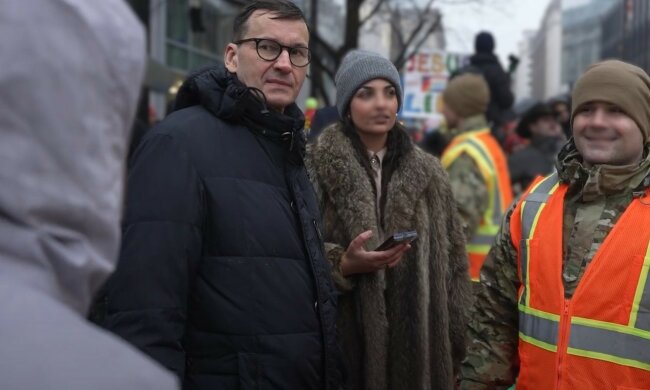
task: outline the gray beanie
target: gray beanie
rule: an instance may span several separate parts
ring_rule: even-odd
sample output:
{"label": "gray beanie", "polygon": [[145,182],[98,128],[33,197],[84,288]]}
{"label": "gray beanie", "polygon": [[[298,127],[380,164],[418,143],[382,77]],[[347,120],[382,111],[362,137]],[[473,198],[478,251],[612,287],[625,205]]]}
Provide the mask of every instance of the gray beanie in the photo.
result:
{"label": "gray beanie", "polygon": [[371,80],[379,78],[384,79],[392,83],[396,90],[398,101],[398,111],[402,103],[402,90],[399,73],[394,65],[391,61],[377,53],[363,50],[352,50],[343,59],[337,72],[335,77],[336,93],[336,103],[337,111],[342,119],[347,112],[349,103],[356,91],[365,83]]}

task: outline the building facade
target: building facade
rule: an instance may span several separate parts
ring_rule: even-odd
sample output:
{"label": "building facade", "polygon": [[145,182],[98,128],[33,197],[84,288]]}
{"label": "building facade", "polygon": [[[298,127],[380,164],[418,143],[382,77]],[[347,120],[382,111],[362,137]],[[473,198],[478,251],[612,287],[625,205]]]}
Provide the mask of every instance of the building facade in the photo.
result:
{"label": "building facade", "polygon": [[617,58],[634,64],[643,68],[646,72],[650,72],[650,2],[646,0],[620,0],[610,9],[604,17],[602,23],[603,34],[602,39],[602,58]]}
{"label": "building facade", "polygon": [[562,5],[561,0],[552,0],[546,10],[538,31],[535,37],[532,41],[531,50],[531,97],[536,100],[546,100],[562,93],[566,92],[566,88],[562,86],[561,75],[562,37]]}
{"label": "building facade", "polygon": [[149,103],[160,118],[164,116],[180,84],[188,72],[207,64],[222,62],[225,46],[231,41],[233,20],[240,7],[224,0],[149,0],[149,19],[148,23],[149,37],[150,67],[166,76],[150,87]]}
{"label": "building facade", "polygon": [[602,53],[603,31],[603,19],[611,7],[616,4],[618,0],[592,0],[586,4],[564,9],[562,16],[562,84],[570,91],[575,82],[588,66],[601,59]]}
{"label": "building facade", "polygon": [[516,100],[516,105],[532,98],[532,70],[533,64],[532,59],[532,54],[533,44],[536,37],[536,31],[528,30],[524,31],[522,40],[518,43],[518,57],[520,61],[513,75],[512,85]]}

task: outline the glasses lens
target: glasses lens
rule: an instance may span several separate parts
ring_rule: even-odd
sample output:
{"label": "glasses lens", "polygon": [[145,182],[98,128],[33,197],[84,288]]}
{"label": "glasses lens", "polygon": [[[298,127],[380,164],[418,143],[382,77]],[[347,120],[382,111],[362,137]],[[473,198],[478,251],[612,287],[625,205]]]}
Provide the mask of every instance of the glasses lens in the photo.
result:
{"label": "glasses lens", "polygon": [[263,59],[269,61],[275,60],[280,54],[282,49],[280,45],[276,42],[269,40],[260,40],[257,45],[257,51],[259,56]]}
{"label": "glasses lens", "polygon": [[309,64],[311,55],[309,48],[299,47],[297,48],[292,48],[290,52],[290,61],[296,66],[300,67]]}
{"label": "glasses lens", "polygon": [[296,47],[294,48],[284,47],[274,40],[263,39],[259,40],[256,40],[256,47],[258,55],[263,59],[267,61],[274,61],[281,55],[283,48],[287,48],[291,63],[295,66],[302,67],[308,65],[311,59],[311,53],[309,49],[305,47]]}

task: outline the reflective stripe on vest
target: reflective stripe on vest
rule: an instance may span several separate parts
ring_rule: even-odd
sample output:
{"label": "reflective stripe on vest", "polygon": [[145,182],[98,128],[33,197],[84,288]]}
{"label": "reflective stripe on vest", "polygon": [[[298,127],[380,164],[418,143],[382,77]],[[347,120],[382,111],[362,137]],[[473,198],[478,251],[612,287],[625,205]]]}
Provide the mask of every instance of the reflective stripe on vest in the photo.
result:
{"label": "reflective stripe on vest", "polygon": [[529,300],[528,295],[530,290],[529,285],[528,273],[529,255],[529,240],[532,236],[537,226],[538,218],[548,199],[558,188],[558,174],[555,172],[534,185],[528,194],[522,198],[521,211],[521,222],[522,230],[521,235],[521,267],[522,279],[527,283],[523,283],[524,291],[520,298],[520,304],[525,305]]}
{"label": "reflective stripe on vest", "polygon": [[[542,262],[535,270],[549,270],[559,273],[556,260],[549,258],[531,258],[531,241],[538,238],[540,226],[539,219],[551,198],[564,196],[567,186],[559,184],[555,173],[532,185],[528,193],[523,196],[512,217],[511,222],[516,218],[520,220],[519,232],[511,231],[513,242],[519,253],[519,272],[521,284],[519,294],[519,334],[521,343],[529,344],[548,352],[565,356],[566,371],[561,375],[557,373],[562,367],[550,367],[566,384],[587,383],[590,377],[598,374],[595,370],[605,370],[610,383],[599,383],[594,379],[593,388],[608,388],[612,383],[627,386],[644,382],[650,383],[650,282],[647,277],[650,269],[650,209],[650,190],[646,190],[645,199],[634,199],[598,250],[579,284],[573,299],[565,302],[567,325],[561,326],[561,302],[550,305],[558,312],[541,311],[538,302],[548,296],[547,304],[557,295],[560,302],[565,292],[540,284],[540,280],[548,280],[549,275],[535,277],[536,299],[531,301],[531,261]],[[626,253],[619,258],[614,250],[629,242],[634,242],[633,250],[619,250]],[[587,318],[579,313],[592,313],[596,318],[599,314],[612,316],[611,320]],[[604,302],[616,301],[618,305],[610,304],[603,307],[590,303],[599,298]],[[562,213],[563,203],[556,200],[552,207],[553,213]],[[553,234],[546,233],[544,237],[551,238],[550,242],[544,241],[545,248],[558,242]],[[617,279],[611,287],[607,285],[609,274],[612,278],[620,276],[626,279]],[[557,229],[557,226],[545,226],[549,215],[541,223],[542,229]],[[520,347],[520,353],[535,354],[534,349]],[[522,365],[522,372],[535,366],[532,362],[528,367]],[[527,362],[536,361],[535,356],[526,356]],[[635,282],[628,285],[619,281],[628,279]],[[545,253],[562,253],[548,249]],[[610,270],[621,270],[614,275]],[[600,362],[590,365],[589,361]],[[563,337],[566,341],[559,343]]]}
{"label": "reflective stripe on vest", "polygon": [[479,226],[475,234],[469,241],[466,246],[470,259],[470,273],[473,281],[478,281],[480,269],[499,229],[502,217],[512,198],[509,175],[503,154],[498,145],[491,135],[489,128],[466,133],[456,137],[443,153],[441,160],[443,167],[448,168],[461,154],[466,153],[477,165],[485,183],[488,193],[488,206],[483,215]]}
{"label": "reflective stripe on vest", "polygon": [[547,313],[527,307],[523,305],[519,305],[519,334],[520,338],[543,349],[553,352],[557,352],[557,346],[559,330],[559,324],[560,316],[556,314]]}

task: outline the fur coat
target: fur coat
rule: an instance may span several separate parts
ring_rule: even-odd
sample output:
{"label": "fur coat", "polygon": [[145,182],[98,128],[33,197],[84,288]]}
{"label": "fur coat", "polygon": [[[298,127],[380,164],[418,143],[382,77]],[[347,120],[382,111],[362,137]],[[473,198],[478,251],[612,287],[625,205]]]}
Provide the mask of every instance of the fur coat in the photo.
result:
{"label": "fur coat", "polygon": [[321,205],[324,235],[328,257],[333,264],[334,278],[340,290],[338,326],[341,343],[347,366],[347,390],[451,389],[465,349],[466,314],[471,297],[464,237],[446,174],[438,160],[414,146],[402,156],[387,183],[382,184],[382,193],[386,198],[383,211],[384,231],[389,234],[405,230],[416,230],[419,236],[397,267],[378,272],[344,277],[340,274],[340,256],[352,239],[365,230],[376,232],[366,245],[368,249],[376,247],[382,240],[377,234],[379,224],[375,210],[376,198],[373,182],[356,156],[355,148],[337,124],[326,129],[315,145],[310,145],[307,156],[307,166]]}

